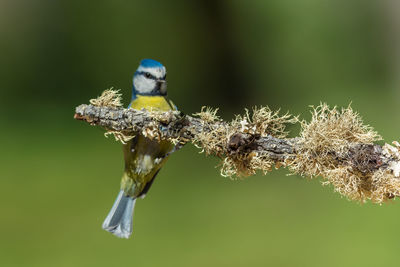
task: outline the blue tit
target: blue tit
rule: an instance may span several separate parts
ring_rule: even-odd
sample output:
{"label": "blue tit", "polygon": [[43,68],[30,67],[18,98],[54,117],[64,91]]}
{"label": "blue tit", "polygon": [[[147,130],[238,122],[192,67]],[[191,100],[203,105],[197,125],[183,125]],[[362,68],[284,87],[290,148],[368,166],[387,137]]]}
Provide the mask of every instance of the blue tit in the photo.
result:
{"label": "blue tit", "polygon": [[[132,233],[132,224],[134,207],[137,198],[143,198],[150,188],[154,180],[161,168],[165,163],[168,157],[174,150],[174,146],[171,142],[164,140],[160,142],[148,138],[138,133],[132,140],[123,145],[123,151],[125,163],[125,168],[122,178],[120,191],[111,210],[103,223],[102,228],[121,238],[129,238]],[[163,111],[176,110],[176,106],[167,98],[166,68],[160,63],[151,59],[143,59],[133,77],[133,82],[132,99],[129,108],[136,109],[156,110]]]}

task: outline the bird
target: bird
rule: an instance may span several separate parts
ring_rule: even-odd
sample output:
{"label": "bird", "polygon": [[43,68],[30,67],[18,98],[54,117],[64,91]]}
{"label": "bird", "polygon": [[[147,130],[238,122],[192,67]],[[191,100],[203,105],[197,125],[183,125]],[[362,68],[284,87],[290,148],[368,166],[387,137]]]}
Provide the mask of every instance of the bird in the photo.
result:
{"label": "bird", "polygon": [[[109,213],[103,223],[102,228],[120,238],[129,238],[132,233],[134,207],[137,199],[145,197],[159,171],[175,148],[174,144],[167,140],[156,141],[137,133],[135,137],[123,145],[123,150],[125,165],[119,193]],[[143,59],[133,76],[132,98],[128,108],[139,110],[141,109],[162,111],[177,110],[173,102],[168,99],[167,94],[166,69],[162,64],[155,60],[151,59]]]}

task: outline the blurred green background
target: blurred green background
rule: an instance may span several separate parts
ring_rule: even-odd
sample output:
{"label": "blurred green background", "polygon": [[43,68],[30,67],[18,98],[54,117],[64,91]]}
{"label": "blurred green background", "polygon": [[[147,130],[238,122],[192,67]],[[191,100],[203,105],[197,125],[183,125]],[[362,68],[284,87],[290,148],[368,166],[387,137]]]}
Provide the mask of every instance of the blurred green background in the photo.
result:
{"label": "blurred green background", "polygon": [[[105,140],[102,129],[73,120],[74,108],[110,87],[121,88],[126,105],[130,97],[132,76],[141,58],[153,58],[162,62],[168,69],[169,94],[181,110],[189,114],[200,110],[203,105],[218,107],[223,118],[230,119],[246,107],[265,105],[310,118],[308,105],[317,105],[321,101],[340,106],[352,105],[387,141],[398,140],[400,133],[398,100],[400,84],[400,1],[344,0],[206,1],[108,1],[0,0],[0,102],[0,163],[0,266],[385,266],[398,266],[400,206],[398,201],[383,205],[354,203],[342,198],[329,187],[322,187],[319,179],[309,180],[296,176],[286,176],[287,170],[274,171],[266,176],[259,175],[243,180],[230,180],[219,175],[217,159],[199,154],[199,150],[190,145],[173,155],[158,177],[146,199],[138,202],[134,219],[134,237],[129,240],[118,239],[100,228],[118,192],[123,165],[121,146],[111,138]],[[299,130],[292,127],[293,136]]]}

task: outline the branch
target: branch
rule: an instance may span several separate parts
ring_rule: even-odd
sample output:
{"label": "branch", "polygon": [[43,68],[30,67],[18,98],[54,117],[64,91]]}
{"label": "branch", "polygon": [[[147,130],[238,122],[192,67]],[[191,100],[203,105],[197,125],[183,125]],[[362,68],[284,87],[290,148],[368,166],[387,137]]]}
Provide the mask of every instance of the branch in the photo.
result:
{"label": "branch", "polygon": [[[120,95],[113,91],[106,91],[99,98],[91,101],[92,105],[80,105],[76,109],[74,118],[105,128],[108,134],[114,134],[115,138],[124,143],[138,134],[157,140],[166,139],[180,146],[190,142],[201,149],[208,155],[215,155],[222,160],[221,175],[226,176],[247,176],[255,174],[258,169],[266,173],[274,168],[287,167],[291,173],[310,177],[323,176],[323,184],[332,184],[337,192],[353,200],[381,203],[400,195],[400,143],[394,142],[394,146],[386,144],[382,146],[373,143],[381,138],[371,127],[363,124],[360,116],[349,107],[339,110],[335,107],[331,109],[325,103],[313,108],[311,121],[302,121],[288,114],[281,115],[266,108],[254,108],[252,112],[246,111],[245,115],[238,115],[232,122],[225,122],[216,115],[216,110],[204,109],[200,112],[190,116],[177,111],[160,112],[154,111],[126,109],[120,107]],[[295,138],[287,138],[286,125],[300,122],[301,128],[299,136]]]}

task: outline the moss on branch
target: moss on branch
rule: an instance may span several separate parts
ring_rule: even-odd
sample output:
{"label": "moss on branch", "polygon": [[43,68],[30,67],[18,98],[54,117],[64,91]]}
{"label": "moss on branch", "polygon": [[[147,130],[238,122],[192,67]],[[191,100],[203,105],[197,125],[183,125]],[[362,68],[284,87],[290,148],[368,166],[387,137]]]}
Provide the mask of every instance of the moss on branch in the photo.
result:
{"label": "moss on branch", "polygon": [[[121,98],[117,91],[106,90],[101,96],[90,101],[91,105],[81,105],[76,108],[75,119],[81,120],[106,128],[106,135],[113,134],[116,139],[124,143],[139,133],[153,139],[167,139],[179,145],[191,142],[207,155],[214,155],[221,159],[221,175],[232,177],[246,177],[261,171],[265,174],[274,168],[287,167],[291,173],[309,177],[321,176],[324,184],[331,184],[336,191],[352,200],[364,201],[369,200],[376,203],[381,203],[400,195],[400,144],[395,142],[381,146],[373,143],[381,138],[370,126],[363,124],[360,116],[349,107],[340,109],[323,104],[312,108],[312,117],[310,121],[301,120],[287,113],[281,114],[266,107],[260,107],[245,111],[245,115],[238,115],[230,122],[226,122],[217,116],[217,111],[206,107],[192,116],[185,115],[177,111],[161,112],[150,110],[137,110],[121,108]],[[300,123],[301,129],[298,137],[289,139],[286,125]]]}

